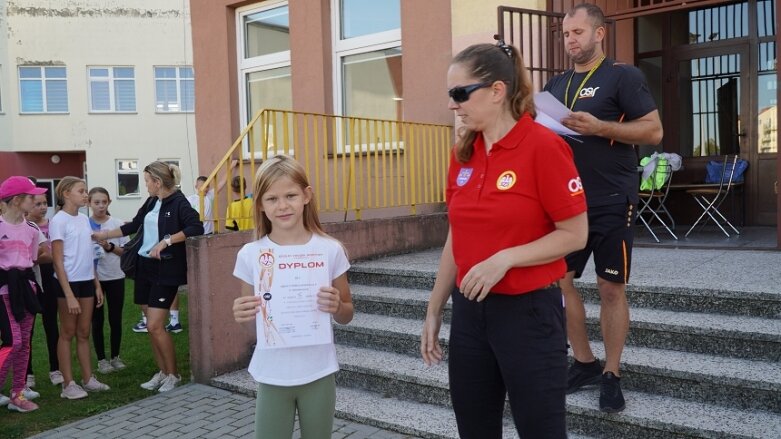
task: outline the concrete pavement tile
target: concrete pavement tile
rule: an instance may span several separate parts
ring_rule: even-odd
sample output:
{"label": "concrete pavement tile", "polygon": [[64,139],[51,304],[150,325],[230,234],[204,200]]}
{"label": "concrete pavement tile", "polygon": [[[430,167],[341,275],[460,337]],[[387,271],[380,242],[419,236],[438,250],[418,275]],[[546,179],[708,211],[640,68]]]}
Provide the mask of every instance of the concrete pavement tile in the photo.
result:
{"label": "concrete pavement tile", "polygon": [[158,427],[158,428],[151,432],[150,436],[159,437],[165,435],[172,432],[179,432],[185,425],[177,423],[173,424],[165,424]]}
{"label": "concrete pavement tile", "polygon": [[189,423],[182,428],[180,432],[184,433],[188,433],[194,431],[206,431],[204,427],[210,423],[206,420],[200,419]]}
{"label": "concrete pavement tile", "polygon": [[254,423],[254,419],[253,422],[240,428],[236,429],[233,433],[236,437],[242,438],[248,436],[254,436],[255,428]]}
{"label": "concrete pavement tile", "polygon": [[150,436],[150,433],[158,428],[156,425],[147,425],[140,428],[136,429],[130,433],[124,436],[123,439],[140,439],[145,438]]}
{"label": "concrete pavement tile", "polygon": [[243,412],[232,423],[233,427],[240,428],[252,424],[254,425],[254,412],[249,415]]}
{"label": "concrete pavement tile", "polygon": [[229,426],[223,426],[222,428],[216,429],[210,432],[203,436],[204,439],[219,439],[225,437],[229,434],[236,430],[234,428],[228,425]]}

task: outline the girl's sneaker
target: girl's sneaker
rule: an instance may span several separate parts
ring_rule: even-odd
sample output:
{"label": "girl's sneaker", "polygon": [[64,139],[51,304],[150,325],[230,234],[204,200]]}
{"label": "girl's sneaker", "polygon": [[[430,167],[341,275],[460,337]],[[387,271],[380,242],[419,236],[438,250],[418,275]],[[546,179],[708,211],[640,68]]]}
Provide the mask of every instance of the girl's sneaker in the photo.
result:
{"label": "girl's sneaker", "polygon": [[52,384],[55,385],[63,384],[64,380],[62,373],[58,370],[53,371],[49,372],[49,377]]}
{"label": "girl's sneaker", "polygon": [[84,398],[88,396],[87,392],[80,386],[73,381],[69,381],[71,382],[66,386],[64,386],[60,396],[63,398],[69,399],[71,400]]}
{"label": "girl's sneaker", "polygon": [[9,404],[10,400],[8,397],[1,394],[0,395],[0,406],[5,406]]}
{"label": "girl's sneaker", "polygon": [[163,371],[159,371],[148,381],[140,385],[143,389],[150,390],[154,390],[158,388],[163,382],[167,375],[162,372]]}
{"label": "girl's sneaker", "polygon": [[26,387],[31,388],[35,387],[36,385],[36,383],[35,376],[31,374],[28,374],[26,378]]}
{"label": "girl's sneaker", "polygon": [[137,333],[144,333],[148,332],[147,328],[147,324],[142,318],[137,324],[132,327],[132,330]]}
{"label": "girl's sneaker", "polygon": [[27,387],[23,389],[22,394],[27,400],[32,400],[41,396],[40,395],[39,393],[33,390],[28,387]]}
{"label": "girl's sneaker", "polygon": [[171,390],[175,388],[181,381],[181,377],[177,377],[174,373],[166,376],[158,390],[160,392],[166,392]]}
{"label": "girl's sneaker", "polygon": [[97,368],[99,373],[103,374],[107,374],[112,372],[115,370],[110,362],[106,359],[103,359],[98,361],[98,366]]}
{"label": "girl's sneaker", "polygon": [[38,405],[26,399],[23,394],[13,395],[8,404],[8,410],[17,411],[23,413],[33,411],[39,408]]}
{"label": "girl's sneaker", "polygon": [[126,368],[126,367],[125,363],[121,360],[119,356],[117,356],[110,360],[110,363],[114,370],[121,370]]}
{"label": "girl's sneaker", "polygon": [[105,384],[100,382],[96,379],[94,375],[92,375],[87,383],[83,383],[83,389],[89,392],[105,391],[110,390],[109,386]]}

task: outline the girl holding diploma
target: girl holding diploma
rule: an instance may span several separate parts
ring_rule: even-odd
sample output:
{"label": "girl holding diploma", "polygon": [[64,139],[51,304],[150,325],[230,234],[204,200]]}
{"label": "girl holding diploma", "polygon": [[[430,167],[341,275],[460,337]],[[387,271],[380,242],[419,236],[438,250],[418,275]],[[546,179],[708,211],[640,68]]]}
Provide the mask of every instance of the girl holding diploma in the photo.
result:
{"label": "girl holding diploma", "polygon": [[[255,426],[257,438],[283,438],[292,436],[297,408],[303,438],[331,438],[335,405],[335,373],[338,367],[333,341],[318,344],[286,346],[269,312],[272,305],[293,294],[286,284],[282,285],[275,270],[301,269],[302,279],[313,278],[311,266],[327,269],[329,284],[320,286],[316,296],[316,310],[331,314],[337,323],[346,324],[353,319],[353,306],[346,274],[350,266],[345,252],[340,242],[328,236],[321,227],[313,194],[303,167],[290,156],[278,155],[263,162],[256,175],[253,206],[257,240],[243,246],[239,252],[233,274],[244,282],[241,296],[234,301],[233,309],[236,322],[245,322],[260,319],[258,343],[249,366],[249,372],[259,384],[256,408]],[[280,262],[283,256],[290,254],[312,256],[309,264]]]}

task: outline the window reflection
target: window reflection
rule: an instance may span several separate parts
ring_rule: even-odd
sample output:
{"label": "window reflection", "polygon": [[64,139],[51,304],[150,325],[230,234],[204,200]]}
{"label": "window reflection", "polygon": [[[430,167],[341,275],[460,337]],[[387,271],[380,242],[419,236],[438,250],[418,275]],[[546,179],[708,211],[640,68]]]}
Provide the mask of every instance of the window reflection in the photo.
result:
{"label": "window reflection", "polygon": [[738,137],[740,110],[740,56],[736,54],[711,57],[699,58],[685,61],[680,64],[679,87],[682,119],[681,134],[681,144],[686,148],[691,147],[689,154],[693,156],[708,156],[738,153]]}
{"label": "window reflection", "polygon": [[[697,44],[736,38],[746,37],[749,33],[748,12],[748,2],[715,7],[688,12],[686,27],[682,25],[681,30],[688,28],[687,35],[679,35],[672,39],[679,44]],[[674,25],[673,29],[678,28]]]}
{"label": "window reflection", "polygon": [[761,0],[757,2],[757,29],[759,37],[772,36],[776,34],[775,29],[776,23],[775,16],[776,18],[775,9],[775,0]]}
{"label": "window reflection", "polygon": [[355,55],[351,55],[343,57],[344,105],[344,114],[352,116],[396,120],[402,120],[402,57],[400,48],[395,48]]}
{"label": "window reflection", "polygon": [[374,0],[370,1],[362,0],[341,0],[341,39],[347,39],[400,28],[400,4],[399,0]]}
{"label": "window reflection", "polygon": [[757,111],[758,109],[757,123],[758,143],[757,147],[759,153],[776,153],[778,149],[777,146],[777,82],[775,48],[775,43],[759,43],[758,76]]}
{"label": "window reflection", "polygon": [[287,4],[285,6],[271,9],[248,15],[244,17],[245,35],[245,58],[250,58],[290,50],[289,10]]}

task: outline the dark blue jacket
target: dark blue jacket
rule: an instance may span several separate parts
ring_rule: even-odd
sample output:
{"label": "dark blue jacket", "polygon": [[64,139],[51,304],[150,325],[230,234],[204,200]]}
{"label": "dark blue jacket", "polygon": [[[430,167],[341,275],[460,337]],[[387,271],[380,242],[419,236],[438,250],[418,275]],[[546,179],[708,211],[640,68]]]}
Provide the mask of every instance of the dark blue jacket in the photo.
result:
{"label": "dark blue jacket", "polygon": [[[182,192],[178,190],[162,201],[158,221],[158,241],[162,241],[165,235],[173,235],[181,231],[188,237],[202,235],[204,231],[198,212],[193,209]],[[161,285],[182,285],[187,283],[187,263],[185,242],[174,244],[161,252],[160,270],[158,278],[151,280]],[[152,210],[158,197],[149,197],[132,221],[121,226],[122,233],[126,236],[138,231],[143,224],[145,215]]]}

